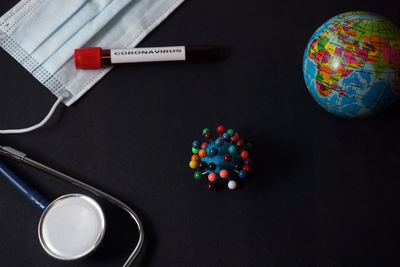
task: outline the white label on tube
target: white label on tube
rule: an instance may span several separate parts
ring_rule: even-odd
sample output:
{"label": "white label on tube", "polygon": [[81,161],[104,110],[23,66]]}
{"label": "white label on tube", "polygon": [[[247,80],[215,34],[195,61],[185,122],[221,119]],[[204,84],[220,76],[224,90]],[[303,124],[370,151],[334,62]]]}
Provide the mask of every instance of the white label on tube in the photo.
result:
{"label": "white label on tube", "polygon": [[186,58],[185,46],[171,46],[169,47],[161,47],[139,48],[117,49],[110,49],[111,59],[111,63],[125,63],[146,62],[169,61],[184,61]]}

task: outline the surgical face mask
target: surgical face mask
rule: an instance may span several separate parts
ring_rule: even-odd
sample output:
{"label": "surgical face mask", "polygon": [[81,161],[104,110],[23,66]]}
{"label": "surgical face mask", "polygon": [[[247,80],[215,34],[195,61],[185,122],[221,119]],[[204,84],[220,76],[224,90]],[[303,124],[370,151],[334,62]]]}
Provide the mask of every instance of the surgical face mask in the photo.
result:
{"label": "surgical face mask", "polygon": [[52,112],[58,104],[62,102],[68,106],[75,102],[106,74],[112,69],[108,68],[98,70],[79,70],[75,69],[73,57],[74,49],[82,47],[96,46],[112,48],[131,48],[136,46],[145,36],[165,19],[183,0],[72,0],[68,1],[62,0],[22,0],[15,6],[0,18],[0,46],[19,62],[27,70],[49,90],[58,97],[58,101],[53,107]]}

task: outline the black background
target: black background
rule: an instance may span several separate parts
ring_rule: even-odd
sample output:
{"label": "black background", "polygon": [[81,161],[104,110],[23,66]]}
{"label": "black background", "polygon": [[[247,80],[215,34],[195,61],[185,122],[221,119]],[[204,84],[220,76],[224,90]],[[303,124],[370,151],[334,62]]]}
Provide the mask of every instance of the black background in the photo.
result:
{"label": "black background", "polygon": [[[314,31],[326,20],[342,12],[354,10],[370,11],[383,15],[400,27],[399,4],[394,1],[286,1],[188,0],[142,42],[141,46],[196,44],[215,44],[230,48],[231,56],[224,61],[215,63],[185,64],[167,63],[117,67],[70,108],[61,107],[45,128],[29,134],[0,136],[0,144],[12,146],[28,153],[30,157],[48,164],[101,188],[131,205],[143,220],[146,233],[145,245],[134,266],[399,266],[399,168],[400,104],[396,104],[382,114],[366,119],[348,120],[331,115],[317,105],[307,91],[302,77],[302,58],[306,43]],[[136,244],[137,235],[134,225],[123,212],[100,200],[106,212],[108,227],[104,242],[94,254],[85,259],[72,262],[62,262],[52,259],[42,250],[37,237],[37,226],[40,214],[7,183],[0,179],[0,266],[120,266]],[[200,138],[203,127],[215,128],[221,123],[251,140],[254,145],[255,169],[238,191],[230,191],[225,187],[220,192],[208,192],[206,180],[196,181],[188,164],[191,154],[191,141]],[[44,116],[56,98],[7,54],[0,50],[0,128],[17,128],[32,125]],[[70,185],[25,166],[6,160],[13,169],[47,197],[52,200],[62,194],[82,191]],[[17,1],[0,1],[0,13],[5,13]]]}

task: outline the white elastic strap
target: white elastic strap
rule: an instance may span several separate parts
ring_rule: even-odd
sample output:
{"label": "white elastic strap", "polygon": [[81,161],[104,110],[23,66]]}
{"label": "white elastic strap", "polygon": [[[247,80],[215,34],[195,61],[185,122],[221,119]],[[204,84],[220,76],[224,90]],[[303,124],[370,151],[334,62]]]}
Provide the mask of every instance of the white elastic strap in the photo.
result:
{"label": "white elastic strap", "polygon": [[30,132],[42,127],[43,126],[48,122],[61,102],[63,102],[67,97],[67,95],[62,95],[64,96],[60,96],[54,104],[51,109],[47,115],[42,121],[37,124],[27,128],[21,129],[20,129],[0,130],[0,134],[18,134]]}

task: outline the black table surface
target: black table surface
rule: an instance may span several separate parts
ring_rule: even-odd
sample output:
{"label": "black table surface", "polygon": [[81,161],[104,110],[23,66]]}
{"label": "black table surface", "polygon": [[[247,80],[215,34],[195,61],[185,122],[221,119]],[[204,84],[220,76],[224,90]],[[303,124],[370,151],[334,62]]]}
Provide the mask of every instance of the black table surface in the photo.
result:
{"label": "black table surface", "polygon": [[[399,266],[399,194],[400,104],[395,104],[385,112],[370,118],[349,120],[334,116],[320,108],[307,91],[302,74],[302,58],[306,43],[314,31],[326,20],[344,11],[363,10],[381,14],[400,27],[399,4],[394,1],[281,1],[191,0],[184,3],[139,45],[146,46],[193,44],[213,44],[229,48],[230,56],[222,62],[191,64],[167,63],[117,67],[71,107],[60,108],[44,128],[29,134],[0,136],[0,143],[25,151],[31,157],[98,187],[128,203],[142,218],[146,234],[145,245],[134,266]],[[121,266],[136,243],[137,229],[124,212],[101,200],[107,219],[107,231],[104,242],[95,253],[84,259],[71,262],[57,261],[46,254],[41,247],[37,235],[37,226],[40,214],[18,193],[1,178],[0,183],[0,266]],[[240,190],[230,191],[226,187],[218,192],[208,192],[206,179],[196,181],[188,164],[191,154],[191,142],[200,137],[203,127],[215,129],[220,123],[235,130],[253,142],[255,166],[251,176],[242,183]],[[0,51],[1,65],[0,128],[16,128],[31,125],[41,119],[55,100],[54,96],[4,51]],[[84,191],[24,165],[5,160],[15,171],[50,200],[67,193]],[[0,1],[0,13],[4,13],[17,2]]]}

